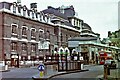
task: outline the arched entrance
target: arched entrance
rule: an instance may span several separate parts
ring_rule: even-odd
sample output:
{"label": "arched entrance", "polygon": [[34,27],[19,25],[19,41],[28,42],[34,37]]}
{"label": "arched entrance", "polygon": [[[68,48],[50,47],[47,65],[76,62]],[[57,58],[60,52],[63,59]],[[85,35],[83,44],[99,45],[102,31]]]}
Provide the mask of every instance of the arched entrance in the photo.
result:
{"label": "arched entrance", "polygon": [[11,66],[14,67],[18,67],[19,69],[19,55],[17,54],[11,54]]}

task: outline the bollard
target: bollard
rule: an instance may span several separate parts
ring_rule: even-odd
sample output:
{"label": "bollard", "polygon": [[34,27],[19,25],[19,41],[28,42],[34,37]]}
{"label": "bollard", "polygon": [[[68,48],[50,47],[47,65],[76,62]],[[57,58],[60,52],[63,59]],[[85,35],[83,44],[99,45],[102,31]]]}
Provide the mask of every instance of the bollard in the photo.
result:
{"label": "bollard", "polygon": [[44,71],[40,71],[40,78],[44,76]]}

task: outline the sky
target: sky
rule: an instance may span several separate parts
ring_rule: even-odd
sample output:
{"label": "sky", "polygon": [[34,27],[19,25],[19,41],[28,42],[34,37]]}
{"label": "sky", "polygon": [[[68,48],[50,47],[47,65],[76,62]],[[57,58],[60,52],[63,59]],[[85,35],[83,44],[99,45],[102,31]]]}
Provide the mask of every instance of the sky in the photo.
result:
{"label": "sky", "polygon": [[[38,7],[37,11],[41,11],[48,8],[46,7],[48,6],[52,6],[56,8],[62,6],[62,5],[67,6],[73,5],[74,8],[78,15],[78,18],[82,19],[83,21],[91,26],[93,32],[98,33],[99,33],[101,38],[106,38],[108,34],[108,31],[114,32],[114,31],[118,30],[118,1],[120,1],[120,0],[21,0],[22,5],[27,5],[28,8],[30,8],[30,3],[32,3],[36,2]],[[0,2],[4,1],[11,2],[15,2],[18,0],[0,0]]]}

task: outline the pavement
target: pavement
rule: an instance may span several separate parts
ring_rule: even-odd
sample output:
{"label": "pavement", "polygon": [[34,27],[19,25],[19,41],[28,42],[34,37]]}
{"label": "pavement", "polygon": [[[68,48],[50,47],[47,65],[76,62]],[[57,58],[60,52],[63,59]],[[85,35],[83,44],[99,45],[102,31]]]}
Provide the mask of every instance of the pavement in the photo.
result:
{"label": "pavement", "polygon": [[[117,69],[110,69],[110,75],[107,75],[107,80],[120,80],[120,68],[115,68]],[[104,74],[102,75],[97,76],[97,78],[101,79],[99,80],[104,80]]]}

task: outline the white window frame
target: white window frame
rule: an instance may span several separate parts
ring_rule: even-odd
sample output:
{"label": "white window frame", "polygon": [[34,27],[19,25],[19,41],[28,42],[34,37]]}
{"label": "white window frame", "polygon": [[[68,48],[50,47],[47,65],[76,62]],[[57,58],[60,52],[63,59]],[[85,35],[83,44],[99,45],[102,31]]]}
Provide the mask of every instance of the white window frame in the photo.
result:
{"label": "white window frame", "polygon": [[[39,29],[39,34],[41,31],[44,35],[44,30],[43,29]],[[41,39],[44,39],[40,37],[38,37]]]}
{"label": "white window frame", "polygon": [[[34,28],[32,28],[31,27],[30,32],[34,29],[36,34],[36,29]],[[31,38],[36,38],[33,36],[31,36]]]}
{"label": "white window frame", "polygon": [[25,28],[26,28],[27,31],[28,29],[28,27],[26,26],[22,26],[21,31],[21,35],[26,37],[28,35],[22,35],[22,29]]}
{"label": "white window frame", "polygon": [[[11,34],[14,35],[19,35],[16,33],[17,34],[13,33],[12,32],[12,27],[14,24],[17,28],[18,29],[18,24],[16,24],[12,23],[11,26]],[[17,30],[17,31],[18,31],[19,30]]]}

